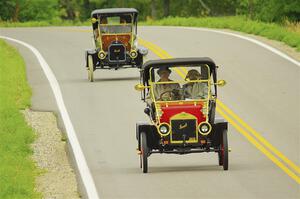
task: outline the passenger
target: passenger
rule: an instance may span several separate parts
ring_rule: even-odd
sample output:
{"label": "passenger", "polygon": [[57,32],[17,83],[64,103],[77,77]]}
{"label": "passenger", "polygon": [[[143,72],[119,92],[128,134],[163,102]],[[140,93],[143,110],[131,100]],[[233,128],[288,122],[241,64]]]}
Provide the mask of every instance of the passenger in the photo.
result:
{"label": "passenger", "polygon": [[[208,88],[207,83],[203,82],[190,82],[183,85],[184,98],[195,99],[203,99],[207,98],[208,90]],[[195,80],[199,80],[201,79],[201,75],[200,74],[197,70],[193,69],[192,69],[188,71],[188,72],[185,79],[187,81],[191,80],[191,81]]]}
{"label": "passenger", "polygon": [[106,26],[108,23],[107,17],[102,17],[100,20],[100,29],[101,33],[108,33],[108,27]]}
{"label": "passenger", "polygon": [[[162,101],[171,100],[178,100],[181,98],[179,93],[180,89],[180,85],[177,83],[172,83],[168,84],[155,84],[154,88],[154,95],[157,100],[164,100]],[[157,82],[170,82],[174,80],[169,79],[170,73],[171,75],[171,70],[167,67],[161,67],[157,72],[160,78]]]}
{"label": "passenger", "polygon": [[128,22],[128,18],[127,20],[126,16],[121,16],[120,19],[120,24],[118,32],[121,33],[130,33],[131,31],[131,25],[128,23],[130,23],[130,19]]}

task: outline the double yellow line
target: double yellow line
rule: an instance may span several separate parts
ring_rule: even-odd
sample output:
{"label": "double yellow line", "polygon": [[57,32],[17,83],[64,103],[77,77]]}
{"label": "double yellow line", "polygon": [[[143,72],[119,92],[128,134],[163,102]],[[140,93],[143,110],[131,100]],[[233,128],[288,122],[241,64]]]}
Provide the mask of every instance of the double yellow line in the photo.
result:
{"label": "double yellow line", "polygon": [[[299,184],[300,184],[300,176],[299,178],[300,171],[300,167],[298,166],[290,160],[277,149],[244,121],[236,114],[231,110],[223,103],[219,100],[217,100],[217,106],[216,111],[225,119],[240,133],[252,144],[265,155],[275,164],[281,169],[289,176]],[[171,58],[173,57],[164,50],[158,46],[148,41],[139,38],[139,43],[150,50],[159,57],[163,59]],[[185,68],[181,68],[181,70],[177,69],[177,73],[181,76],[184,77],[187,72]]]}

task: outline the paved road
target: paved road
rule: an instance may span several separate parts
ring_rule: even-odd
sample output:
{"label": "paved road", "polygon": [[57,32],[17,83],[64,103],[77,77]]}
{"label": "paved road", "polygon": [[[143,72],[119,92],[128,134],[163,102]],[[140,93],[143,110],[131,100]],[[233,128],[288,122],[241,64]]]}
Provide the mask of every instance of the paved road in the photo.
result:
{"label": "paved road", "polygon": [[[76,131],[101,198],[264,198],[300,198],[300,186],[282,170],[250,143],[234,127],[230,126],[229,143],[233,151],[230,154],[230,166],[229,171],[223,171],[221,167],[217,166],[217,154],[194,154],[182,156],[174,155],[154,155],[150,157],[150,173],[142,174],[139,168],[139,159],[136,154],[135,121],[148,120],[143,112],[144,104],[139,100],[140,96],[133,88],[138,81],[138,71],[134,69],[115,71],[96,71],[94,83],[88,83],[87,78],[87,73],[84,68],[84,50],[92,46],[91,33],[80,31],[87,28],[48,28],[0,29],[0,34],[25,41],[36,47],[41,53],[51,67],[61,87],[65,103]],[[229,85],[220,89],[220,99],[232,110],[256,130],[296,165],[300,164],[300,67],[259,46],[244,40],[226,35],[204,31],[178,29],[163,27],[141,27],[139,35],[144,39],[158,45],[174,57],[197,56],[208,56],[213,58],[220,67],[219,78],[226,79]],[[34,90],[33,108],[41,110],[56,109],[49,87],[41,72],[36,67],[28,71],[29,78]],[[17,46],[25,57],[29,69],[37,64],[30,53],[22,47]],[[147,58],[152,59],[158,56],[151,52]]]}

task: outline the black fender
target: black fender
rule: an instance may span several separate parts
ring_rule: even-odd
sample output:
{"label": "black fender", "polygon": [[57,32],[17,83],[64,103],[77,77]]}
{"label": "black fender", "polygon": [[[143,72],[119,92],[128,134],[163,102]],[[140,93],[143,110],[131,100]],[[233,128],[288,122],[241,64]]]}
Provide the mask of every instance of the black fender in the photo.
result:
{"label": "black fender", "polygon": [[140,151],[140,134],[145,131],[147,139],[147,144],[150,149],[156,148],[158,144],[159,138],[159,134],[158,136],[157,130],[155,126],[156,125],[152,125],[146,122],[140,122],[136,123],[136,138],[138,142],[138,148]]}
{"label": "black fender", "polygon": [[142,54],[138,52],[138,54],[136,58],[135,59],[135,63],[138,68],[141,68],[143,64],[143,55]]}
{"label": "black fender", "polygon": [[216,118],[213,124],[212,125],[212,131],[209,135],[209,137],[212,141],[213,146],[219,146],[221,144],[222,136],[223,131],[226,130],[227,132],[228,128],[228,123],[225,119],[221,118]]}

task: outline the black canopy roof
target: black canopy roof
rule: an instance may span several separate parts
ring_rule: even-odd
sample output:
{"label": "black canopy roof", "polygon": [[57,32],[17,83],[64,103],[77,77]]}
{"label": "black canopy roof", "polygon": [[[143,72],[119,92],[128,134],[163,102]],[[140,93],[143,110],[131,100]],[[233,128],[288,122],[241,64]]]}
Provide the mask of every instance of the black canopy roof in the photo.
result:
{"label": "black canopy roof", "polygon": [[106,9],[99,9],[92,11],[91,16],[97,18],[98,15],[109,15],[126,14],[130,14],[132,13],[136,15],[138,14],[138,11],[136,9],[132,8],[108,8]]}
{"label": "black canopy roof", "polygon": [[158,68],[162,66],[179,65],[187,65],[202,64],[206,64],[212,69],[214,69],[216,66],[214,62],[211,58],[207,57],[192,57],[190,58],[175,58],[167,59],[151,60],[144,63],[143,68],[144,70],[148,70],[150,68]]}

